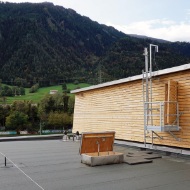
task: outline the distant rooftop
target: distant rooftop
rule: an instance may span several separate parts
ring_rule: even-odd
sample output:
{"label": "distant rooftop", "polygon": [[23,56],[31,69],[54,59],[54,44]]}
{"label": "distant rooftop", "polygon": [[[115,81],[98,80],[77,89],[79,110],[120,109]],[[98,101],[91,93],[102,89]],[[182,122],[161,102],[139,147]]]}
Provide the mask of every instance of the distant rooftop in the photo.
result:
{"label": "distant rooftop", "polygon": [[50,90],[50,94],[54,94],[58,93],[58,90]]}

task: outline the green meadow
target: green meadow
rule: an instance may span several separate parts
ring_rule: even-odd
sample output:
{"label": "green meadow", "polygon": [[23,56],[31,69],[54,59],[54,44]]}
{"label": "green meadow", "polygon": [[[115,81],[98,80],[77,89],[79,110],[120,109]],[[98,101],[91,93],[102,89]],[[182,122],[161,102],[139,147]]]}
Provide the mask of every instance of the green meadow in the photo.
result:
{"label": "green meadow", "polygon": [[[56,85],[58,86],[43,87],[38,89],[38,91],[34,93],[29,93],[29,88],[25,88],[25,95],[21,96],[7,97],[6,102],[6,104],[11,104],[13,103],[11,102],[24,100],[29,101],[33,101],[31,102],[36,103],[40,102],[41,99],[46,95],[50,93],[50,90],[59,90],[57,91],[61,93],[62,91],[62,86],[60,85]],[[76,89],[77,88],[82,88],[90,86],[89,84],[85,83],[74,84],[72,83],[68,83],[67,85],[67,89],[72,90]],[[70,93],[69,95],[71,95]]]}

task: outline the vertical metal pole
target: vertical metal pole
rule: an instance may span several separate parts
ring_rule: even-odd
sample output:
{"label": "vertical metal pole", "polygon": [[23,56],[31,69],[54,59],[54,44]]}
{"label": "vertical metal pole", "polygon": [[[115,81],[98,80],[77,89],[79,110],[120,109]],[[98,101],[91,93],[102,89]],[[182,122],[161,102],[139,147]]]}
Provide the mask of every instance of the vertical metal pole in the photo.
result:
{"label": "vertical metal pole", "polygon": [[145,49],[145,54],[144,52],[145,58],[145,66],[146,80],[146,100],[144,101],[149,102],[149,90],[148,77],[148,52],[146,47]]}
{"label": "vertical metal pole", "polygon": [[177,106],[177,118],[176,116],[177,120],[177,125],[179,128],[179,106],[178,102],[176,102]]}
{"label": "vertical metal pole", "polygon": [[160,102],[160,125],[162,131],[162,102]]}
{"label": "vertical metal pole", "polygon": [[[146,47],[145,50],[145,66],[146,80],[146,97],[145,101],[148,102],[149,102],[149,79],[148,76],[149,78],[148,73],[149,73],[148,68],[148,52]],[[148,125],[149,115],[148,117],[149,111],[149,105],[150,104],[146,103],[146,108],[145,106],[146,110],[146,125]]]}
{"label": "vertical metal pole", "polygon": [[[150,72],[149,70],[150,77],[149,82],[150,84],[149,83],[150,87],[150,93],[149,91],[150,97],[150,102],[152,102],[152,47],[154,46],[155,47],[155,51],[158,52],[158,46],[153,44],[150,44],[149,47],[149,52],[150,50],[149,56],[150,54],[149,58],[150,56]],[[152,103],[150,106],[150,112],[151,126],[153,126],[153,120],[152,107]]]}
{"label": "vertical metal pole", "polygon": [[[146,92],[145,90],[144,106],[144,138],[145,148],[146,146],[146,133],[148,122],[148,109],[149,105],[148,107],[149,97],[149,91],[148,76],[148,52],[147,48],[144,49],[145,61],[145,78],[146,76],[145,80],[146,80],[145,86],[146,84],[145,88]],[[144,78],[144,73],[143,76]],[[143,89],[144,91],[144,86]]]}
{"label": "vertical metal pole", "polygon": [[148,76],[148,52],[146,47],[144,51],[146,52],[144,52],[145,58],[145,68],[146,82],[146,95],[145,102],[149,102],[149,91]]}
{"label": "vertical metal pole", "polygon": [[6,165],[6,156],[5,158],[5,167]]}
{"label": "vertical metal pole", "polygon": [[146,116],[145,113],[146,115],[145,106],[146,108],[145,101],[145,91],[144,82],[145,84],[144,79],[144,69],[142,72],[142,77],[143,77],[142,81],[143,89],[143,105],[144,119],[144,144],[146,148]]}
{"label": "vertical metal pole", "polygon": [[[148,77],[150,77],[149,82],[150,80],[149,84],[150,82],[150,102],[152,102],[152,50],[151,45],[150,43],[149,49],[150,53],[149,54],[150,58],[149,62],[150,66],[150,71],[149,72],[150,76]],[[150,116],[151,126],[153,126],[153,122],[152,109],[152,103],[150,106]]]}
{"label": "vertical metal pole", "polygon": [[149,52],[150,50],[149,56],[150,54],[150,61],[149,59],[150,63],[150,78],[152,75],[152,47],[151,49],[152,45],[151,43],[149,46]]}

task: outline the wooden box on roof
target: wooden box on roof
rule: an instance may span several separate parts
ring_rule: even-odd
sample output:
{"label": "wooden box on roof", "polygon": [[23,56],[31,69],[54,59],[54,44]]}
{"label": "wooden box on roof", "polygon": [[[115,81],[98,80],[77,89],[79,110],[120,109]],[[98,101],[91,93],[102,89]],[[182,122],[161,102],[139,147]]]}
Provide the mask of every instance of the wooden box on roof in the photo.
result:
{"label": "wooden box on roof", "polygon": [[113,145],[115,136],[115,132],[99,132],[101,133],[95,132],[97,133],[82,133],[81,142],[80,152],[81,156],[81,162],[88,165],[92,166],[101,165],[111,164],[122,163],[124,158],[124,157],[123,153],[115,152],[113,150]]}

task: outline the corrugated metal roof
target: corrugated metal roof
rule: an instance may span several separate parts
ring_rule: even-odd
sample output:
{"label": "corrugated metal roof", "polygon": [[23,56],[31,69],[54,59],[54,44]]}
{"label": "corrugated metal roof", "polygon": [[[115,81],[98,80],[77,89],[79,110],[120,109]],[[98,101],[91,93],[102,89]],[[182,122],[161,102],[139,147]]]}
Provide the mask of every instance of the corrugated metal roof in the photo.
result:
{"label": "corrugated metal roof", "polygon": [[[105,87],[111,86],[115,85],[129,82],[142,79],[142,73],[141,75],[137,75],[135,76],[129,77],[122,79],[116,80],[109,82],[104,83],[96,85],[92,85],[92,86],[79,89],[73,90],[72,89],[71,93],[76,93],[92,90]],[[176,72],[178,72],[190,69],[190,62],[189,64],[185,64],[180,66],[169,68],[157,71],[154,71],[152,74],[152,76],[156,76],[168,74]]]}

